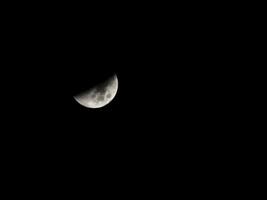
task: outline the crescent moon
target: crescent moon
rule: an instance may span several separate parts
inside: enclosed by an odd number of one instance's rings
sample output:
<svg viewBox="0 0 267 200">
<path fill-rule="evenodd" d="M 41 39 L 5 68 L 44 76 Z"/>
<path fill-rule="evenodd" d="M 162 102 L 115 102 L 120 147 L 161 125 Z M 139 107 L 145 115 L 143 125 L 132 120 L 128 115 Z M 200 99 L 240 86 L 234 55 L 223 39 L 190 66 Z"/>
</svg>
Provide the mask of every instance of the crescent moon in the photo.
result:
<svg viewBox="0 0 267 200">
<path fill-rule="evenodd" d="M 111 77 L 107 80 L 100 84 L 95 86 L 87 91 L 81 93 L 75 96 L 74 97 L 74 98 L 79 104 L 88 108 L 98 108 L 106 106 L 108 104 L 113 100 L 117 93 L 118 87 L 118 79 L 116 75 L 115 73 L 115 75 Z"/>
</svg>

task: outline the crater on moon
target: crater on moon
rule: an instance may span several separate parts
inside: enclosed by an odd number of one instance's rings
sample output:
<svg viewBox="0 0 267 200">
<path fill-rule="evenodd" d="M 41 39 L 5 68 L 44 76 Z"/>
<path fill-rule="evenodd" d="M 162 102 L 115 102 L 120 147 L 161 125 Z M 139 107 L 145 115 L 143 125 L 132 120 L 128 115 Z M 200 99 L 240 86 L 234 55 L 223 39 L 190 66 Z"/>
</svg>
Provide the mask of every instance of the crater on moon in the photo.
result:
<svg viewBox="0 0 267 200">
<path fill-rule="evenodd" d="M 98 96 L 97 99 L 99 101 L 103 101 L 104 100 L 104 96 L 102 95 L 100 96 Z"/>
<path fill-rule="evenodd" d="M 106 96 L 106 98 L 111 98 L 111 94 L 109 92 Z"/>
</svg>

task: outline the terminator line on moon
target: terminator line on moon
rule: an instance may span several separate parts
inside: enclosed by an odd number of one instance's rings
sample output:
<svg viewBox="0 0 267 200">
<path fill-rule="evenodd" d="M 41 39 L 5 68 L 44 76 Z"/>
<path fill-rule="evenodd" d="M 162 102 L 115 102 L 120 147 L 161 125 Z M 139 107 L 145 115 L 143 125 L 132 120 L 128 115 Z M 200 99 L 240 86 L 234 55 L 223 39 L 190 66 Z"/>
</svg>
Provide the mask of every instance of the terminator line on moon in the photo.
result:
<svg viewBox="0 0 267 200">
<path fill-rule="evenodd" d="M 114 98 L 116 95 L 118 88 L 118 80 L 116 74 L 114 75 L 106 81 L 92 88 L 87 91 L 81 93 L 73 97 L 79 104 L 88 108 L 99 108 L 105 106 L 111 102 Z"/>
</svg>

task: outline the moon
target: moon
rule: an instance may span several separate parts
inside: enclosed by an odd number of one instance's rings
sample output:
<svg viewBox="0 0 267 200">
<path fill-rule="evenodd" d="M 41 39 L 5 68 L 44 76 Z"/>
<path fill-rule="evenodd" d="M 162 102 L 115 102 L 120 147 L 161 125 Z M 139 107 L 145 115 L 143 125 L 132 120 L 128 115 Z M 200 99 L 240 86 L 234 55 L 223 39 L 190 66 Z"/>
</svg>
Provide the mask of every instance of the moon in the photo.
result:
<svg viewBox="0 0 267 200">
<path fill-rule="evenodd" d="M 115 74 L 102 83 L 91 88 L 87 91 L 81 93 L 75 96 L 74 97 L 74 98 L 79 104 L 88 108 L 100 108 L 105 106 L 111 102 L 113 100 L 117 93 L 118 87 L 118 79 L 116 74 Z"/>
</svg>

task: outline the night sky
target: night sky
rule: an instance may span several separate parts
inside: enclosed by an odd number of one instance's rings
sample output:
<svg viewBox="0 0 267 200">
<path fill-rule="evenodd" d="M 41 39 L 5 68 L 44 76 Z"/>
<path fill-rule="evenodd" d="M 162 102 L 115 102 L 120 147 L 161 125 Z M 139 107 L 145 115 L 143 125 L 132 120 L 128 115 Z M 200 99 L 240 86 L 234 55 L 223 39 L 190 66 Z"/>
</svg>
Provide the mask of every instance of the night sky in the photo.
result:
<svg viewBox="0 0 267 200">
<path fill-rule="evenodd" d="M 122 136 L 130 139 L 133 133 L 135 142 L 143 140 L 141 138 L 151 139 L 153 134 L 165 138 L 169 128 L 174 132 L 182 131 L 193 128 L 191 121 L 199 123 L 198 116 L 203 120 L 203 112 L 208 102 L 213 100 L 207 97 L 207 86 L 210 87 L 208 80 L 217 78 L 208 75 L 212 61 L 212 54 L 207 55 L 204 43 L 194 36 L 194 31 L 200 27 L 189 28 L 185 20 L 177 19 L 176 24 L 174 19 L 164 20 L 158 16 L 154 21 L 145 15 L 136 18 L 131 15 L 127 17 L 116 16 L 112 18 L 100 16 L 95 21 L 90 14 L 83 13 L 73 18 L 66 14 L 66 20 L 61 23 L 54 19 L 44 26 L 40 23 L 50 19 L 39 19 L 33 33 L 24 35 L 28 40 L 19 40 L 21 46 L 26 46 L 19 54 L 18 58 L 11 60 L 16 64 L 22 63 L 23 67 L 16 69 L 20 81 L 18 94 L 29 97 L 21 100 L 25 106 L 18 108 L 34 115 L 28 120 L 36 122 L 59 140 L 66 133 L 68 141 L 84 142 L 93 137 L 105 137 L 120 143 L 125 143 L 122 141 L 118 142 Z M 98 110 L 92 110 L 82 107 L 74 101 L 73 96 L 79 92 L 87 89 L 114 73 L 118 74 L 119 84 L 119 91 L 114 100 L 107 106 Z M 18 30 L 32 30 L 30 24 L 21 26 Z M 174 137 L 174 133 L 169 136 Z M 163 135 L 158 131 L 162 131 Z"/>
<path fill-rule="evenodd" d="M 6 33 L 10 38 L 6 52 L 7 63 L 3 75 L 9 78 L 4 84 L 9 87 L 3 91 L 6 102 L 3 107 L 7 110 L 5 118 L 12 123 L 8 127 L 11 134 L 5 134 L 7 143 L 14 152 L 23 152 L 30 160 L 34 157 L 37 161 L 44 158 L 60 166 L 67 166 L 84 169 L 91 167 L 95 169 L 103 169 L 103 174 L 108 173 L 104 166 L 119 172 L 135 169 L 131 176 L 138 176 L 138 169 L 145 168 L 148 174 L 153 171 L 153 166 L 163 166 L 174 167 L 177 160 L 184 169 L 188 169 L 204 160 L 217 157 L 221 150 L 213 151 L 222 144 L 223 133 L 228 133 L 225 124 L 230 122 L 227 104 L 232 100 L 223 94 L 227 91 L 224 79 L 227 69 L 224 55 L 215 50 L 216 44 L 223 41 L 210 32 L 209 26 L 199 19 L 199 15 L 180 11 L 161 13 L 154 9 L 155 15 L 149 14 L 146 9 L 141 12 L 125 10 L 121 13 L 103 15 L 90 12 L 71 12 L 62 10 L 66 14 L 56 14 L 52 17 L 16 18 L 16 25 Z M 117 94 L 111 103 L 101 109 L 88 109 L 75 102 L 73 96 L 82 91 L 86 90 L 115 73 L 118 75 L 119 86 Z M 212 31 L 216 32 L 213 25 Z"/>
</svg>

